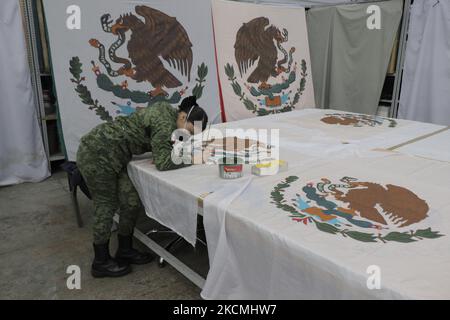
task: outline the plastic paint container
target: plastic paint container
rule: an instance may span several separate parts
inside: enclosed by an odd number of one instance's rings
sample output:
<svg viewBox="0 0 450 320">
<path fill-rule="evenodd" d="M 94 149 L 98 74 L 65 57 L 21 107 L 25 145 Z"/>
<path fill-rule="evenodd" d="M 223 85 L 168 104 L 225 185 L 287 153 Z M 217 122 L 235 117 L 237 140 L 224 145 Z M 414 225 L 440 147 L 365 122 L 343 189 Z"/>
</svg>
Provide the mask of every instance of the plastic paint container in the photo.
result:
<svg viewBox="0 0 450 320">
<path fill-rule="evenodd" d="M 252 166 L 252 174 L 259 176 L 274 175 L 280 172 L 282 172 L 287 171 L 288 167 L 288 163 L 286 161 L 282 160 L 272 160 L 270 161 L 266 161 Z"/>
<path fill-rule="evenodd" d="M 223 158 L 218 161 L 219 163 L 219 173 L 221 178 L 226 179 L 235 179 L 239 178 L 243 176 L 243 165 L 244 161 L 240 158 Z"/>
</svg>

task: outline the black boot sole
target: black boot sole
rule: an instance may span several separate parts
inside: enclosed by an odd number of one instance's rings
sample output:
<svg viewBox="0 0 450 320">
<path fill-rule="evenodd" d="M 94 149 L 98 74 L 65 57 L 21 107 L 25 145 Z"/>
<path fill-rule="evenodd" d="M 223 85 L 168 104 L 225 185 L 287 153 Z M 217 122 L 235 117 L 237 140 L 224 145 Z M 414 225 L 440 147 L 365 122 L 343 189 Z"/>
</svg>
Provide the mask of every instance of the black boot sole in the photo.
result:
<svg viewBox="0 0 450 320">
<path fill-rule="evenodd" d="M 124 276 L 128 274 L 132 271 L 131 267 L 129 267 L 120 272 L 116 272 L 112 273 L 113 272 L 102 271 L 96 270 L 91 268 L 91 275 L 95 278 L 103 278 L 108 277 L 115 278 Z"/>
</svg>

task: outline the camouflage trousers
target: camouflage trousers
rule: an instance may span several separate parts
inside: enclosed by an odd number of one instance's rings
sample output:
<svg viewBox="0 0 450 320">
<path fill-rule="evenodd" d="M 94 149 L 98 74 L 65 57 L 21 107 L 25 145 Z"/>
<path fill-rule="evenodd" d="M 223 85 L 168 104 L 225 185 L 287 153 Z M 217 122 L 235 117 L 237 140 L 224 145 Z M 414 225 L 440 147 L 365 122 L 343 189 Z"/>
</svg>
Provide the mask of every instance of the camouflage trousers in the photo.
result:
<svg viewBox="0 0 450 320">
<path fill-rule="evenodd" d="M 90 147 L 82 143 L 79 148 L 77 155 L 77 165 L 86 182 L 92 197 L 94 205 L 93 230 L 94 243 L 99 244 L 104 244 L 110 239 L 113 222 L 113 216 L 119 210 L 119 224 L 118 232 L 122 235 L 132 235 L 138 216 L 142 209 L 142 204 L 136 190 L 127 174 L 126 164 L 121 172 L 114 171 L 105 159 L 104 155 L 105 149 Z"/>
</svg>

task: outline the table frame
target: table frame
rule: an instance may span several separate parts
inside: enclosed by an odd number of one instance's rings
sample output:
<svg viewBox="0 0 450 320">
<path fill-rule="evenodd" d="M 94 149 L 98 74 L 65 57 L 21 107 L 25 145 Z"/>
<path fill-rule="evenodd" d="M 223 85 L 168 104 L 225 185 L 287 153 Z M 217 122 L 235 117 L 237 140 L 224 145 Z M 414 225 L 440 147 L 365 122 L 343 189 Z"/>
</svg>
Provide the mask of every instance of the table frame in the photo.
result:
<svg viewBox="0 0 450 320">
<path fill-rule="evenodd" d="M 148 248 L 162 258 L 169 264 L 184 276 L 198 287 L 202 289 L 205 283 L 206 279 L 192 269 L 176 257 L 170 252 L 156 242 L 147 235 L 137 228 L 134 228 L 134 237 L 137 239 Z M 114 217 L 114 221 L 117 225 L 119 221 L 119 216 L 116 214 Z"/>
</svg>

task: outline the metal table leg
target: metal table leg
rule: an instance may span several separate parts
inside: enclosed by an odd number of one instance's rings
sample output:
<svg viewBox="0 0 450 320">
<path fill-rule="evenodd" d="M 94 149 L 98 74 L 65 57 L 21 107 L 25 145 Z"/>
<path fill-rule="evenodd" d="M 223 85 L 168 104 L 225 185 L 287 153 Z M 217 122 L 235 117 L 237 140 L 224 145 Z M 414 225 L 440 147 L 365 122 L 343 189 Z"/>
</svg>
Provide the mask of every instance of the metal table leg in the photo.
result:
<svg viewBox="0 0 450 320">
<path fill-rule="evenodd" d="M 156 254 L 163 259 L 197 286 L 202 289 L 205 283 L 205 278 L 204 278 L 181 261 L 163 247 L 161 246 L 138 229 L 136 227 L 134 230 L 134 236 Z M 115 222 L 118 223 L 119 219 L 118 215 L 115 215 L 114 218 Z"/>
</svg>

